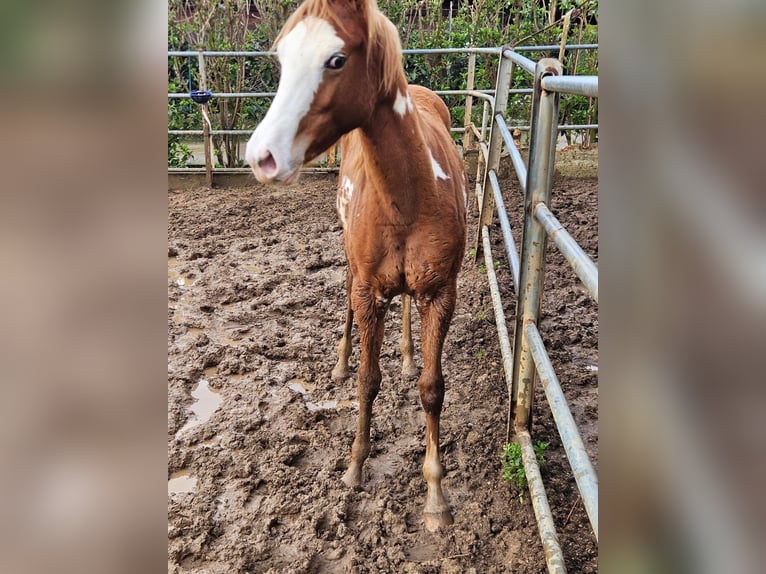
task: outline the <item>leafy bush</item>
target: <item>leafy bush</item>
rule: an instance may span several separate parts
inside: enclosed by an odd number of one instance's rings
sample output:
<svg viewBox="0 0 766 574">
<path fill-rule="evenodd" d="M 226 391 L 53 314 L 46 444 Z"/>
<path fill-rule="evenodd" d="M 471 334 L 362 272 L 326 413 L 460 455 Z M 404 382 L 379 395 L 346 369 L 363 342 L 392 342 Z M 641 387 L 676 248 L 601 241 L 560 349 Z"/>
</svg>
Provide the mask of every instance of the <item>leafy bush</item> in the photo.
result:
<svg viewBox="0 0 766 574">
<path fill-rule="evenodd" d="M 509 443 L 504 446 L 500 456 L 502 463 L 502 478 L 518 489 L 520 498 L 521 498 L 528 485 L 526 474 L 524 469 L 521 450 L 521 446 L 517 443 Z M 538 441 L 534 446 L 538 466 L 543 468 L 544 462 L 544 455 L 549 443 Z"/>
</svg>

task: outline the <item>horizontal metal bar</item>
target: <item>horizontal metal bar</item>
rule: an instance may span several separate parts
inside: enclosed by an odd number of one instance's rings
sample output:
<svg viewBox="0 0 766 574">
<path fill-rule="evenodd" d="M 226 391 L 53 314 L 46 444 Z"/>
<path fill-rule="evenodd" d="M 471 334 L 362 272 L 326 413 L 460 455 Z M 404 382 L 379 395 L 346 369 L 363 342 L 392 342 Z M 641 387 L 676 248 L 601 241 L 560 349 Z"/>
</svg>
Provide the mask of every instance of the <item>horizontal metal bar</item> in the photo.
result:
<svg viewBox="0 0 766 574">
<path fill-rule="evenodd" d="M 217 98 L 236 98 L 259 97 L 263 98 L 276 96 L 276 92 L 243 92 L 229 93 L 213 92 L 210 97 Z M 168 99 L 190 99 L 191 97 L 189 93 L 168 93 Z"/>
<path fill-rule="evenodd" d="M 187 174 L 206 173 L 206 169 L 203 167 L 189 167 L 185 168 L 168 168 L 168 174 Z M 243 174 L 253 173 L 250 168 L 224 168 L 218 167 L 212 169 L 212 174 L 220 173 Z M 331 173 L 336 172 L 340 169 L 337 167 L 305 167 L 300 169 L 301 173 Z"/>
<path fill-rule="evenodd" d="M 511 269 L 515 291 L 519 293 L 519 268 L 520 266 L 518 252 L 514 242 L 506 209 L 504 203 L 497 176 L 494 170 L 490 170 L 488 174 L 493 191 L 497 211 L 501 226 L 506 252 Z"/>
<path fill-rule="evenodd" d="M 541 86 L 543 90 L 550 92 L 555 92 L 579 95 L 598 98 L 598 76 L 544 76 L 541 81 Z"/>
<path fill-rule="evenodd" d="M 177 57 L 188 57 L 200 55 L 214 57 L 226 57 L 243 56 L 247 57 L 274 56 L 278 54 L 274 51 L 168 51 L 168 56 Z M 503 48 L 499 47 L 467 47 L 465 48 L 448 48 L 426 49 L 406 49 L 402 50 L 403 54 L 446 54 L 463 53 L 468 54 L 472 53 L 499 54 Z"/>
<path fill-rule="evenodd" d="M 253 129 L 248 130 L 210 130 L 208 134 L 212 135 L 250 135 L 253 133 Z M 168 130 L 168 135 L 189 136 L 195 136 L 204 135 L 204 130 Z"/>
<path fill-rule="evenodd" d="M 566 568 L 547 497 L 529 432 L 525 430 L 519 430 L 516 435 L 516 440 L 521 448 L 522 459 L 535 515 L 544 551 L 544 555 L 549 573 L 566 574 Z"/>
<path fill-rule="evenodd" d="M 167 52 L 169 57 L 190 57 L 197 56 L 201 53 L 203 56 L 218 57 L 227 57 L 240 56 L 251 57 L 276 56 L 276 51 L 182 51 L 172 50 Z M 500 53 L 505 49 L 502 47 L 467 47 L 462 48 L 420 49 L 406 49 L 402 50 L 403 54 L 434 54 L 463 53 L 468 54 L 473 53 L 496 54 Z M 513 50 L 518 52 L 527 51 L 525 52 L 559 50 L 560 46 L 556 45 L 547 45 L 543 46 L 522 46 L 514 47 Z M 579 50 L 598 49 L 598 44 L 574 44 L 565 46 L 565 50 Z"/>
<path fill-rule="evenodd" d="M 528 343 L 534 361 L 568 459 L 571 467 L 595 536 L 598 542 L 598 481 L 596 475 L 586 451 L 581 437 L 543 343 L 536 325 L 531 322 L 526 322 L 524 329 L 524 334 Z"/>
<path fill-rule="evenodd" d="M 443 54 L 464 53 L 468 54 L 472 53 L 499 54 L 503 48 L 500 47 L 477 47 L 473 48 L 447 48 L 425 49 L 403 49 L 402 52 L 404 55 L 415 54 Z"/>
<path fill-rule="evenodd" d="M 556 126 L 559 131 L 579 130 L 586 129 L 599 129 L 599 124 L 564 124 Z M 510 126 L 515 129 L 517 128 L 522 131 L 530 131 L 531 127 L 527 125 L 523 126 Z"/>
<path fill-rule="evenodd" d="M 510 156 L 522 189 L 522 195 L 525 196 L 526 192 L 527 168 L 516 146 L 509 129 L 502 116 L 499 113 L 495 118 L 495 124 L 499 129 L 505 143 Z"/>
<path fill-rule="evenodd" d="M 167 52 L 169 57 L 195 57 L 200 55 L 214 57 L 233 57 L 237 56 L 254 57 L 275 56 L 277 53 L 274 51 L 209 51 L 205 50 L 201 51 L 180 51 L 172 50 Z"/>
<path fill-rule="evenodd" d="M 572 267 L 574 271 L 592 295 L 596 302 L 598 302 L 598 270 L 595 264 L 571 235 L 565 229 L 543 202 L 535 204 L 534 211 L 534 216 L 544 227 L 548 235 L 555 243 Z"/>
<path fill-rule="evenodd" d="M 510 59 L 529 73 L 534 75 L 535 71 L 536 64 L 531 60 L 517 53 L 510 49 L 503 50 L 503 56 Z"/>
<path fill-rule="evenodd" d="M 554 50 L 557 51 L 560 49 L 560 45 L 544 45 L 542 46 L 521 46 L 513 47 L 512 50 L 518 52 L 525 52 L 548 51 Z M 581 50 L 598 49 L 599 44 L 574 44 L 570 45 L 566 45 L 564 50 Z"/>
<path fill-rule="evenodd" d="M 436 90 L 435 93 L 439 95 L 468 95 L 482 99 L 490 102 L 494 109 L 495 101 L 495 90 Z"/>
<path fill-rule="evenodd" d="M 487 275 L 495 318 L 496 327 L 498 335 L 505 378 L 510 401 L 513 396 L 512 379 L 513 359 L 511 345 L 507 329 L 505 316 L 502 304 L 502 300 L 494 267 L 494 263 L 492 255 L 488 226 L 482 226 L 482 234 L 483 250 Z"/>
</svg>

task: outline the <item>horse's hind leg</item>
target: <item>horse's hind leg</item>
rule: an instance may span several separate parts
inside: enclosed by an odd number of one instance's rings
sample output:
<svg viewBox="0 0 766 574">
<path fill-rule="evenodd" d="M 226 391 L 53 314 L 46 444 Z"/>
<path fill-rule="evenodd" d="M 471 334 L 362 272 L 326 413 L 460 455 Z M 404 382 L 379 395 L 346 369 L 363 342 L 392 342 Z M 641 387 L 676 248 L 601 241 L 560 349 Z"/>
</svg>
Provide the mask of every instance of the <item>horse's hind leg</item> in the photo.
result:
<svg viewBox="0 0 766 574">
<path fill-rule="evenodd" d="M 351 276 L 350 271 L 347 270 L 346 288 L 347 294 L 347 309 L 343 336 L 338 346 L 338 361 L 332 372 L 331 377 L 333 381 L 340 382 L 349 377 L 349 366 L 348 364 L 352 349 L 351 338 L 351 334 L 353 323 L 353 312 L 350 300 Z"/>
<path fill-rule="evenodd" d="M 411 324 L 411 305 L 412 297 L 406 294 L 402 294 L 402 337 L 400 343 L 400 348 L 402 355 L 402 376 L 406 378 L 411 378 L 417 375 L 417 368 L 414 362 L 414 347 L 412 339 Z"/>
<path fill-rule="evenodd" d="M 453 284 L 429 300 L 417 300 L 421 318 L 421 333 L 424 368 L 419 380 L 420 395 L 426 418 L 426 451 L 423 469 L 425 479 L 427 483 L 427 493 L 424 511 L 425 528 L 429 531 L 436 531 L 439 527 L 452 525 L 453 518 L 443 493 L 441 483 L 444 473 L 440 458 L 439 442 L 440 418 L 445 388 L 441 365 L 443 345 L 455 307 L 456 295 L 456 286 Z"/>
</svg>

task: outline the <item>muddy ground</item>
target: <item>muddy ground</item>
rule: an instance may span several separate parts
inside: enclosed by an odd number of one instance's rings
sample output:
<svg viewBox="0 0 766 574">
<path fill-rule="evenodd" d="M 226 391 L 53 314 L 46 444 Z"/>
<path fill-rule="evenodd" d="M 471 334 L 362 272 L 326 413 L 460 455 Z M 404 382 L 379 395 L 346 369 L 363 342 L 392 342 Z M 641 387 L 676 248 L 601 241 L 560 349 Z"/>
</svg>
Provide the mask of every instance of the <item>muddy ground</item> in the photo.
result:
<svg viewBox="0 0 766 574">
<path fill-rule="evenodd" d="M 398 298 L 391 304 L 381 362 L 383 385 L 373 409 L 371 457 L 366 461 L 363 488 L 351 491 L 340 480 L 349 458 L 357 411 L 355 380 L 336 385 L 330 378 L 344 317 L 344 262 L 340 230 L 334 210 L 336 175 L 306 176 L 290 189 L 271 189 L 255 184 L 235 189 L 169 189 L 168 272 L 168 572 L 226 573 L 235 572 L 500 572 L 535 573 L 547 571 L 530 499 L 502 480 L 499 454 L 504 443 L 508 400 L 486 276 L 467 254 L 460 277 L 458 305 L 447 340 L 443 363 L 448 388 L 441 422 L 446 494 L 454 510 L 455 525 L 439 535 L 424 532 L 422 514 L 426 487 L 421 470 L 424 453 L 424 419 L 415 381 L 402 379 L 399 370 L 400 305 Z M 548 270 L 541 327 L 549 351 L 594 465 L 598 468 L 597 308 L 553 246 L 548 252 Z M 597 571 L 597 547 L 544 397 L 537 388 L 533 437 L 550 443 L 542 472 L 569 573 Z M 594 259 L 598 258 L 597 179 L 555 179 L 552 209 Z M 491 234 L 511 333 L 516 301 L 497 223 Z M 521 198 L 518 186 L 508 178 L 504 192 L 518 242 Z M 476 240 L 475 213 L 470 214 L 467 253 Z M 354 373 L 360 357 L 357 344 L 351 359 Z M 413 330 L 419 335 L 419 321 L 414 313 Z"/>
</svg>

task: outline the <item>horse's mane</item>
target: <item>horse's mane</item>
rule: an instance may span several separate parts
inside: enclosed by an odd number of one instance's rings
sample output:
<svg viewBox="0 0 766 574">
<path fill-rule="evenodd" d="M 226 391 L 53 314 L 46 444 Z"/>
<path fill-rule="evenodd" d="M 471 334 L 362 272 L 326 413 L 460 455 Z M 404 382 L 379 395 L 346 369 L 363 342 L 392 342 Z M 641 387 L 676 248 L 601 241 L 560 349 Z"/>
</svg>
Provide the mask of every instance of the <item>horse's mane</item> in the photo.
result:
<svg viewBox="0 0 766 574">
<path fill-rule="evenodd" d="M 370 70 L 373 57 L 377 54 L 380 59 L 380 81 L 382 93 L 386 95 L 393 94 L 397 87 L 399 80 L 403 75 L 401 45 L 397 29 L 379 9 L 375 0 L 356 0 L 357 8 L 361 13 L 367 27 L 367 63 Z M 302 20 L 310 16 L 326 20 L 341 31 L 346 31 L 343 21 L 337 17 L 337 8 L 332 5 L 331 0 L 305 0 L 288 19 L 274 42 L 274 46 Z"/>
</svg>

